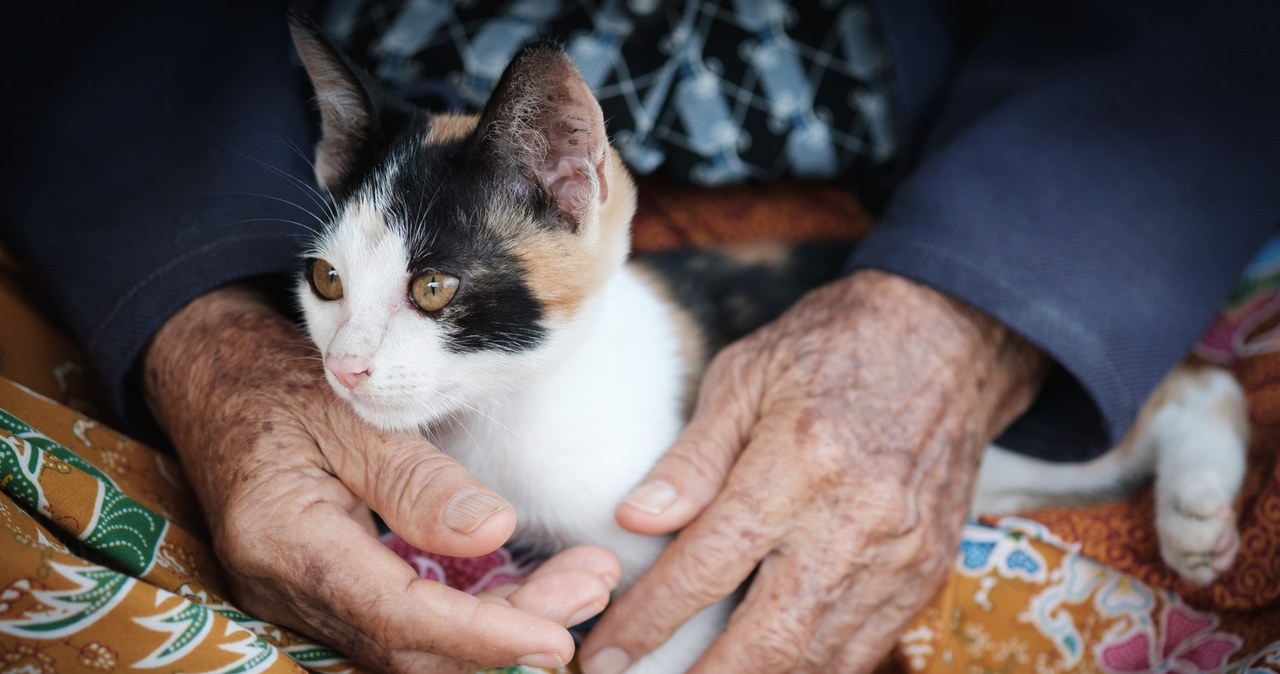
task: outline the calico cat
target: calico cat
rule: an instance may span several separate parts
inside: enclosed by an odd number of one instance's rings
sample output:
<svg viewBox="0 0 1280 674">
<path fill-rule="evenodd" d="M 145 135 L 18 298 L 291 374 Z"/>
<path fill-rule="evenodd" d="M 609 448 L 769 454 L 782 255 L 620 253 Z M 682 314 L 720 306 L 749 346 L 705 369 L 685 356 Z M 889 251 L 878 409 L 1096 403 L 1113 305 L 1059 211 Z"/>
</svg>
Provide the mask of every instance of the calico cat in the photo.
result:
<svg viewBox="0 0 1280 674">
<path fill-rule="evenodd" d="M 336 393 L 370 423 L 386 429 L 424 432 L 476 477 L 512 502 L 519 517 L 516 542 L 549 552 L 582 542 L 608 546 L 622 559 L 624 590 L 659 554 L 665 540 L 626 532 L 613 519 L 614 508 L 678 436 L 702 367 L 717 346 L 764 323 L 807 289 L 836 277 L 847 250 L 835 246 L 679 251 L 626 261 L 636 188 L 606 136 L 601 109 L 564 52 L 544 42 L 523 48 L 506 70 L 480 116 L 430 115 L 386 96 L 308 23 L 292 19 L 295 43 L 316 91 L 324 131 L 316 155 L 316 175 L 335 200 L 334 216 L 312 246 L 298 292 L 307 330 L 325 359 L 327 379 Z M 1165 558 L 1189 578 L 1203 582 L 1227 555 L 1218 540 L 1231 528 L 1230 504 L 1240 479 L 1233 467 L 1210 486 L 1187 473 L 1212 448 L 1232 467 L 1244 453 L 1239 388 L 1221 372 L 1177 371 L 1125 450 L 1085 467 L 1045 467 L 993 448 L 983 465 L 978 510 L 1017 508 L 1099 487 L 1088 475 L 1111 468 L 1128 477 L 1154 466 L 1160 479 L 1162 537 L 1172 545 Z M 684 672 L 722 629 L 732 608 L 727 599 L 693 617 L 660 649 L 633 665 L 630 672 Z M 1040 470 L 1079 471 L 1069 490 L 1037 490 Z M 1204 410 L 1222 413 L 1219 426 L 1190 420 Z"/>
</svg>

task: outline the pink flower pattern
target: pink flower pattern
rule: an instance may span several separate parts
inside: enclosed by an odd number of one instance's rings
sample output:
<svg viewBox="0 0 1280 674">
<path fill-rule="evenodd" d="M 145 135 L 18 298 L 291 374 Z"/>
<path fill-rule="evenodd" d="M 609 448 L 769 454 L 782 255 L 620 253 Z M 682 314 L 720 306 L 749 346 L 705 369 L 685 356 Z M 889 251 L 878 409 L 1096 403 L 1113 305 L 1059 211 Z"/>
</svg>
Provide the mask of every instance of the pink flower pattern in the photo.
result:
<svg viewBox="0 0 1280 674">
<path fill-rule="evenodd" d="M 421 578 L 441 583 L 470 594 L 477 594 L 496 587 L 523 579 L 536 565 L 537 560 L 530 561 L 516 560 L 507 548 L 501 548 L 489 554 L 473 558 L 456 558 L 425 552 L 416 548 L 394 534 L 386 534 L 382 539 L 384 544 L 413 567 Z"/>
<path fill-rule="evenodd" d="M 1242 641 L 1234 635 L 1214 631 L 1218 624 L 1217 616 L 1197 612 L 1180 603 L 1166 605 L 1159 618 L 1160 627 L 1158 636 L 1151 634 L 1150 623 L 1140 625 L 1118 639 L 1101 643 L 1095 651 L 1096 658 L 1105 671 L 1116 673 L 1156 672 L 1161 673 L 1194 674 L 1221 671 L 1230 656 L 1241 647 Z"/>
</svg>

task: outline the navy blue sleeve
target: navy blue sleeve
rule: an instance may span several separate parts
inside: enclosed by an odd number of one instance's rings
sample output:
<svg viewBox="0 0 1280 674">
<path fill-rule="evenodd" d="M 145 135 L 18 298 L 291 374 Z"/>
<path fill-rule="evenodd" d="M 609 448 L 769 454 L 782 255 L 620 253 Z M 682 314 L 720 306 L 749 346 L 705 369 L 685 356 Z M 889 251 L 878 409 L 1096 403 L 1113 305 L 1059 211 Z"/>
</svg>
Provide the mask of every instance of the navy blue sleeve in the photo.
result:
<svg viewBox="0 0 1280 674">
<path fill-rule="evenodd" d="M 296 268 L 298 252 L 319 208 L 308 161 L 312 143 L 303 87 L 291 61 L 291 46 L 282 4 L 257 0 L 184 0 L 134 3 L 85 3 L 71 10 L 60 3 L 20 3 L 27 15 L 11 19 L 4 48 L 18 82 L 6 85 L 6 153 L 0 186 L 0 235 L 26 261 L 88 353 L 126 430 L 139 432 L 148 422 L 133 370 L 153 333 L 182 306 L 209 289 L 232 281 Z"/>
<path fill-rule="evenodd" d="M 1050 460 L 1080 460 L 1101 454 L 1127 431 L 1146 397 L 1164 374 L 1188 351 L 1229 291 L 1245 263 L 1280 221 L 1280 6 L 1273 3 L 1010 2 L 985 13 L 966 53 L 953 50 L 944 15 L 924 1 L 882 2 L 881 16 L 904 100 L 903 125 L 930 129 L 909 172 L 893 194 L 878 227 L 857 251 L 849 267 L 887 270 L 928 284 L 977 307 L 1027 337 L 1061 365 L 1033 410 L 1005 434 L 1001 443 Z M 950 72 L 945 89 L 938 72 Z"/>
</svg>

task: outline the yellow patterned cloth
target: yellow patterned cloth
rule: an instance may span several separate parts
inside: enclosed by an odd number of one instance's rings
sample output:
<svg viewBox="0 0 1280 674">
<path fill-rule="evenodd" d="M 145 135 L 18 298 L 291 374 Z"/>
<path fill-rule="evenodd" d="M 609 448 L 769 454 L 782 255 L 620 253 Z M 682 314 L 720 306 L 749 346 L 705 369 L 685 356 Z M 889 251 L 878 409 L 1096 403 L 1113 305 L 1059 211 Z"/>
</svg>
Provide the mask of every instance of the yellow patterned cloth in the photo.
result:
<svg viewBox="0 0 1280 674">
<path fill-rule="evenodd" d="M 233 607 L 180 467 L 174 459 L 120 435 L 85 412 L 102 409 L 82 359 L 26 283 L 19 265 L 0 248 L 0 672 L 168 672 L 359 671 L 337 653 L 288 630 L 256 620 Z M 949 583 L 904 635 L 888 668 L 925 672 L 1280 672 L 1280 382 L 1280 352 L 1256 349 L 1235 368 L 1249 395 L 1253 432 L 1249 476 L 1240 501 L 1242 548 L 1234 570 L 1206 589 L 1183 586 L 1158 562 L 1148 492 L 1123 502 L 968 524 Z M 814 187 L 698 194 L 670 191 L 646 198 L 637 225 L 637 245 L 653 249 L 697 241 L 754 238 L 776 231 L 780 222 L 810 238 L 849 236 L 864 232 L 868 221 L 856 202 L 835 189 Z M 386 541 L 424 576 L 475 590 L 528 571 L 504 552 L 466 562 L 426 555 L 391 537 Z M 1235 324 L 1275 326 L 1264 317 Z"/>
</svg>

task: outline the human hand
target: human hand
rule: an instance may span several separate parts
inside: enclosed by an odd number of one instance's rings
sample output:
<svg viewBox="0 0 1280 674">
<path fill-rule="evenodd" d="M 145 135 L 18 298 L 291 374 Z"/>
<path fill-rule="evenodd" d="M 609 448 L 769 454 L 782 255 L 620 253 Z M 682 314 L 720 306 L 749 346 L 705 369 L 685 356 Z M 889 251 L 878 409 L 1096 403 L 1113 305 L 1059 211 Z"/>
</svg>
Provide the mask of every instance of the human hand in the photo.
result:
<svg viewBox="0 0 1280 674">
<path fill-rule="evenodd" d="M 778 320 L 726 349 L 706 373 L 694 418 L 679 440 L 617 511 L 618 521 L 631 530 L 658 535 L 685 527 L 652 568 L 619 599 L 592 632 L 582 650 L 587 674 L 615 673 L 665 640 L 682 621 L 736 589 L 759 564 L 758 572 L 724 634 L 707 651 L 691 672 L 859 672 L 873 669 L 889 651 L 902 628 L 935 594 L 952 564 L 983 447 L 1030 403 L 1046 369 L 1046 359 L 1025 341 L 973 309 L 900 277 L 868 270 L 808 294 Z"/>
<path fill-rule="evenodd" d="M 308 633 L 365 665 L 392 672 L 461 672 L 494 665 L 558 666 L 570 660 L 575 645 L 565 628 L 601 611 L 621 574 L 616 557 L 601 548 L 575 547 L 547 561 L 520 586 L 508 586 L 478 598 L 417 577 L 413 569 L 375 538 L 367 508 L 373 508 L 404 540 L 424 550 L 455 556 L 477 556 L 494 550 L 509 537 L 516 523 L 511 506 L 472 479 L 462 468 L 420 437 L 382 433 L 365 425 L 346 404 L 335 398 L 321 376 L 321 359 L 299 330 L 249 291 L 232 288 L 214 291 L 192 302 L 161 329 L 145 356 L 147 401 L 172 440 L 209 523 L 214 545 L 238 605 L 254 615 Z"/>
</svg>

